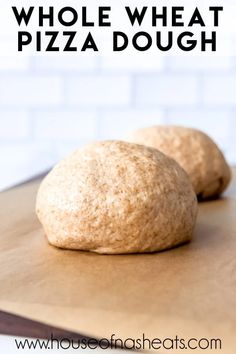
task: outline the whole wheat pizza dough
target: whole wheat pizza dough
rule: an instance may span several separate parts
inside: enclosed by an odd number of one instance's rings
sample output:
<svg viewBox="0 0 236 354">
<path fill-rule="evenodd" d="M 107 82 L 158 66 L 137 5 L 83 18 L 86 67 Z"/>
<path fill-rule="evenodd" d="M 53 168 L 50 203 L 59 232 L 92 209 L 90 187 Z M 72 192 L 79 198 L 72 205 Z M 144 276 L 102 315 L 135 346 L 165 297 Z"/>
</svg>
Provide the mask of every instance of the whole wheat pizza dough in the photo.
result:
<svg viewBox="0 0 236 354">
<path fill-rule="evenodd" d="M 155 149 L 119 141 L 105 141 L 92 144 L 78 150 L 55 166 L 42 182 L 37 195 L 36 210 L 38 217 L 42 224 L 50 244 L 62 248 L 84 250 L 107 254 L 131 253 L 160 251 L 189 241 L 192 235 L 197 213 L 197 200 L 188 176 L 184 170 L 173 160 Z"/>
<path fill-rule="evenodd" d="M 199 130 L 178 126 L 163 126 L 158 126 L 149 127 L 132 132 L 128 137 L 127 141 L 135 143 L 142 144 L 158 149 L 162 152 L 176 160 L 184 169 L 188 174 L 193 185 L 195 191 L 199 199 L 205 199 L 219 196 L 227 187 L 231 178 L 231 173 L 230 168 L 225 159 L 222 152 L 209 136 Z"/>
</svg>

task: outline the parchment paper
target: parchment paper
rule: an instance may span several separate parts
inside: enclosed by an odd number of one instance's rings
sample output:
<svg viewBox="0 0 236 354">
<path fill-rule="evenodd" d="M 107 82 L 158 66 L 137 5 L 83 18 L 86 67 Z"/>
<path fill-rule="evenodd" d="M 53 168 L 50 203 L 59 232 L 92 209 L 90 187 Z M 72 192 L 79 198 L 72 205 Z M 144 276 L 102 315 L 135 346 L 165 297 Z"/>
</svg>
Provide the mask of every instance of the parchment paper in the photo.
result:
<svg viewBox="0 0 236 354">
<path fill-rule="evenodd" d="M 35 197 L 38 183 L 31 184 L 0 194 L 0 239 L 1 247 L 0 264 L 1 268 L 0 309 L 32 319 L 94 337 L 109 338 L 114 333 L 117 338 L 140 337 L 143 333 L 150 338 L 161 338 L 179 335 L 185 338 L 193 337 L 222 338 L 224 349 L 218 352 L 230 354 L 235 352 L 236 316 L 236 220 L 236 196 L 234 183 L 224 199 L 201 204 L 193 243 L 164 252 L 148 255 L 130 255 L 106 256 L 83 252 L 62 250 L 49 246 L 34 213 Z"/>
</svg>

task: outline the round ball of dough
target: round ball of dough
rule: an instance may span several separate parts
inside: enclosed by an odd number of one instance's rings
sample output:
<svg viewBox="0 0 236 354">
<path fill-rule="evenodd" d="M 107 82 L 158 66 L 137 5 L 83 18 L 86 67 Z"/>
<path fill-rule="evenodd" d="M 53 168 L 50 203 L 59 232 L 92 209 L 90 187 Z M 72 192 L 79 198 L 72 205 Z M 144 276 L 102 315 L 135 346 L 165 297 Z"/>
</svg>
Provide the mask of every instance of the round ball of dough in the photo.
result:
<svg viewBox="0 0 236 354">
<path fill-rule="evenodd" d="M 197 200 L 191 184 L 185 171 L 173 160 L 155 149 L 119 141 L 106 141 L 92 144 L 78 150 L 55 166 L 42 182 L 37 195 L 36 211 L 50 243 L 61 248 L 71 249 L 86 250 L 107 254 L 150 252 L 158 251 L 178 245 L 190 240 L 192 235 L 197 213 Z"/>
<path fill-rule="evenodd" d="M 230 168 L 225 159 L 223 154 L 211 138 L 204 133 L 198 130 L 179 126 L 155 126 L 138 130 L 132 133 L 128 136 L 127 141 L 152 147 L 157 149 L 176 160 L 184 169 L 188 173 L 194 189 L 199 199 L 205 199 L 219 196 L 226 188 L 230 182 L 231 176 Z"/>
</svg>

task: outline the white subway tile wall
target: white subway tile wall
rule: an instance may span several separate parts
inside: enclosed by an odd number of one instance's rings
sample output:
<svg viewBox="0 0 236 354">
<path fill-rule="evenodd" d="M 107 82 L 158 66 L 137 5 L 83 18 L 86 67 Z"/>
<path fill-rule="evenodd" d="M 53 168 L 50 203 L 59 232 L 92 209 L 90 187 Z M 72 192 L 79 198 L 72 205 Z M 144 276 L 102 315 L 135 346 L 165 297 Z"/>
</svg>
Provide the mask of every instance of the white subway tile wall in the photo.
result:
<svg viewBox="0 0 236 354">
<path fill-rule="evenodd" d="M 195 106 L 198 102 L 198 80 L 197 76 L 191 75 L 179 75 L 178 73 L 168 74 L 170 73 L 157 75 L 155 74 L 149 74 L 143 75 L 139 73 L 136 78 L 136 84 L 134 88 L 135 102 L 137 106 L 152 106 L 163 107 L 163 108 L 171 106 L 186 106 L 186 107 L 190 105 Z"/>
<path fill-rule="evenodd" d="M 61 104 L 64 99 L 63 94 L 63 80 L 61 77 L 53 75 L 40 75 L 40 73 L 30 75 L 30 73 L 25 74 L 27 75 L 19 74 L 4 73 L 1 77 L 0 84 L 0 107 L 5 108 L 20 107 L 28 108 L 32 107 L 51 106 L 57 107 L 57 105 Z"/>
<path fill-rule="evenodd" d="M 0 57 L 0 162 L 1 168 L 0 189 L 4 188 L 48 168 L 71 151 L 89 142 L 100 139 L 122 139 L 131 129 L 157 124 L 179 124 L 199 128 L 211 135 L 223 150 L 231 164 L 236 164 L 236 59 L 232 57 L 199 58 L 195 57 L 164 57 L 133 61 L 127 55 L 120 60 L 109 57 L 82 57 L 78 56 L 52 57 L 12 58 Z"/>
</svg>

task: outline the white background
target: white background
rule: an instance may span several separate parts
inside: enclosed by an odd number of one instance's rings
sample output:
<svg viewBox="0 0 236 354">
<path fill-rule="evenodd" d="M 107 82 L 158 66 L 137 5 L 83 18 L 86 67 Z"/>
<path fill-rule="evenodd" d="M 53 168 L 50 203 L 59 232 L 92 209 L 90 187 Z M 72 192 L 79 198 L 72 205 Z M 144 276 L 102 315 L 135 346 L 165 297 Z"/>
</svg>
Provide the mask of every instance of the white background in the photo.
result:
<svg viewBox="0 0 236 354">
<path fill-rule="evenodd" d="M 223 56 L 217 54 L 209 57 L 161 55 L 148 53 L 145 57 L 140 55 L 96 56 L 91 55 L 53 56 L 30 56 L 10 55 L 7 51 L 1 52 L 0 59 L 0 190 L 46 169 L 72 150 L 86 143 L 99 139 L 121 139 L 129 131 L 136 128 L 155 124 L 180 124 L 200 128 L 212 136 L 223 150 L 231 164 L 236 164 L 236 61 L 235 57 L 236 39 L 233 33 L 229 33 L 227 40 L 231 50 Z M 0 34 L 0 41 L 9 44 L 12 39 Z M 112 5 L 112 1 L 104 1 L 105 5 Z M 224 1 L 224 6 L 231 1 Z M 5 5 L 10 3 L 1 0 Z M 15 3 L 20 6 L 21 0 Z M 90 0 L 90 4 L 96 1 Z M 216 2 L 220 5 L 221 1 Z"/>
</svg>

